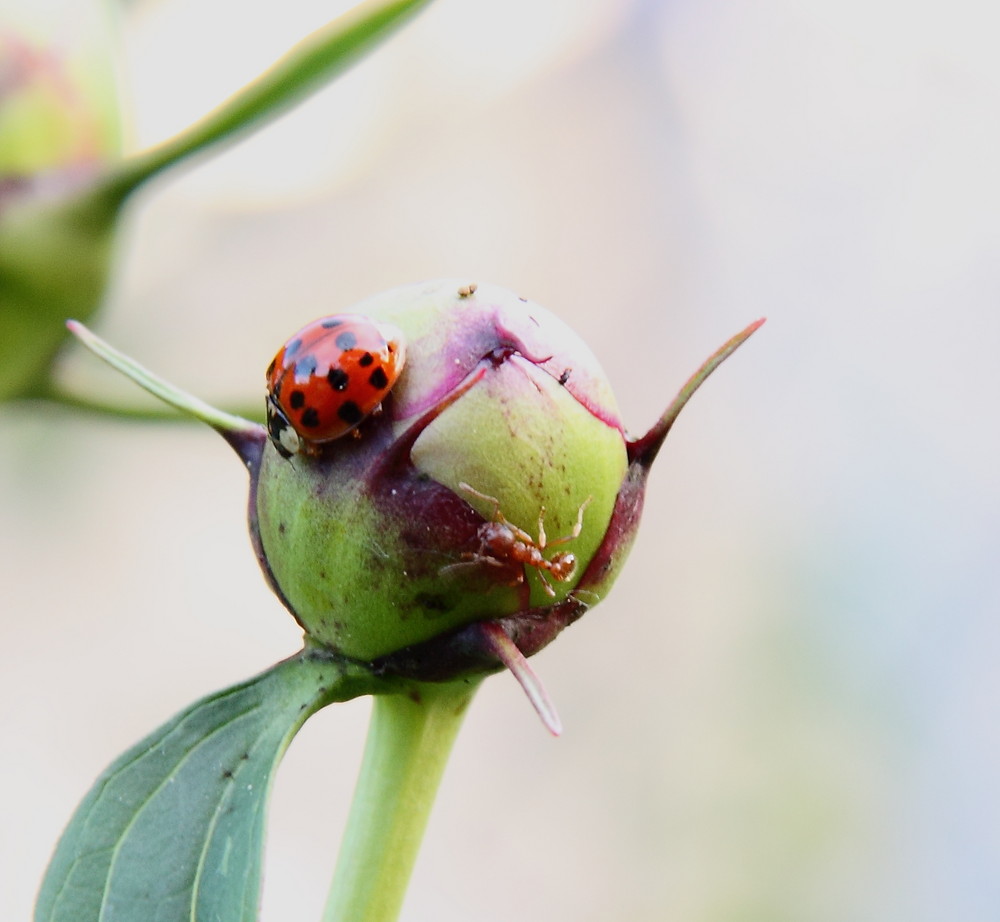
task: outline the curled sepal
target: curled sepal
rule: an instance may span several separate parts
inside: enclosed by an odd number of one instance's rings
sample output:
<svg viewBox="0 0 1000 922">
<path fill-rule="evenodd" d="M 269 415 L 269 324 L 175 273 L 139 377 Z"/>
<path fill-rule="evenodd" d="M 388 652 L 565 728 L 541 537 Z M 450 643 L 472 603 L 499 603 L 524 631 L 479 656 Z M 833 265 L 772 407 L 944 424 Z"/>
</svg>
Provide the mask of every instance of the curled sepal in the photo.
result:
<svg viewBox="0 0 1000 922">
<path fill-rule="evenodd" d="M 531 668 L 526 658 L 514 641 L 506 632 L 498 620 L 481 622 L 477 626 L 483 638 L 484 647 L 494 654 L 510 671 L 519 683 L 547 729 L 555 736 L 560 735 L 563 728 L 561 720 L 552 701 L 539 678 Z"/>
<path fill-rule="evenodd" d="M 630 462 L 642 465 L 647 468 L 652 464 L 666 437 L 681 411 L 696 391 L 719 366 L 730 356 L 758 329 L 765 323 L 766 318 L 760 318 L 732 337 L 710 356 L 688 380 L 654 426 L 643 436 L 628 443 L 628 454 Z"/>
<path fill-rule="evenodd" d="M 261 425 L 241 417 L 218 409 L 168 382 L 110 345 L 78 321 L 68 320 L 66 326 L 86 348 L 151 394 L 170 406 L 209 425 L 225 438 L 250 468 L 257 462 L 265 437 L 264 429 Z"/>
<path fill-rule="evenodd" d="M 194 919 L 233 922 L 257 919 L 266 806 L 275 770 L 292 737 L 311 714 L 327 704 L 370 693 L 374 687 L 371 672 L 321 651 L 308 650 L 273 667 L 257 677 L 199 700 L 124 754 L 104 772 L 82 802 L 63 835 L 44 878 L 34 918 L 36 922 L 99 922 L 112 919 L 122 922 L 190 922 Z"/>
</svg>

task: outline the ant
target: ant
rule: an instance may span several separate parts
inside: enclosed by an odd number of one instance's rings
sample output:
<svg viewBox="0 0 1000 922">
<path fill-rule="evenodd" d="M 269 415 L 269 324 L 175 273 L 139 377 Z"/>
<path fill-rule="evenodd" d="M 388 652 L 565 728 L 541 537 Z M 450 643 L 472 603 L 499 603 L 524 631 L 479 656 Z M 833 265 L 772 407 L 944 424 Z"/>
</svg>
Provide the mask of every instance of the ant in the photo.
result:
<svg viewBox="0 0 1000 922">
<path fill-rule="evenodd" d="M 578 537 L 582 530 L 583 514 L 593 497 L 588 497 L 579 508 L 576 522 L 571 534 L 548 541 L 544 528 L 545 506 L 540 509 L 538 520 L 538 538 L 534 539 L 530 534 L 507 520 L 501 512 L 499 500 L 476 490 L 462 481 L 458 486 L 466 492 L 493 505 L 493 519 L 479 526 L 478 535 L 480 543 L 478 551 L 462 553 L 463 560 L 474 563 L 483 563 L 507 569 L 513 563 L 535 567 L 545 591 L 552 598 L 556 593 L 545 573 L 558 582 L 565 582 L 573 576 L 576 568 L 576 556 L 568 551 L 558 551 L 546 560 L 542 552 L 548 547 L 568 542 Z M 523 568 L 512 584 L 522 583 L 524 579 Z"/>
</svg>

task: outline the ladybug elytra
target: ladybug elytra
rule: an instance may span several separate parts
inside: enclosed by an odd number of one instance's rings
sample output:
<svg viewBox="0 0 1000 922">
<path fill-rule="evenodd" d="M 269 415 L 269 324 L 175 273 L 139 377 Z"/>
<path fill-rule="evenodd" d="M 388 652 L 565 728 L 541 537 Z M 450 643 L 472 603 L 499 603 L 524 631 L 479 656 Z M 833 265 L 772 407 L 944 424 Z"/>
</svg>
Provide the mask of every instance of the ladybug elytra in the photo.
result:
<svg viewBox="0 0 1000 922">
<path fill-rule="evenodd" d="M 266 405 L 268 434 L 279 453 L 286 459 L 297 453 L 318 455 L 322 445 L 350 433 L 379 407 L 398 379 L 405 362 L 405 345 L 399 329 L 356 314 L 342 314 L 322 318 L 307 325 L 285 343 L 268 368 Z"/>
</svg>

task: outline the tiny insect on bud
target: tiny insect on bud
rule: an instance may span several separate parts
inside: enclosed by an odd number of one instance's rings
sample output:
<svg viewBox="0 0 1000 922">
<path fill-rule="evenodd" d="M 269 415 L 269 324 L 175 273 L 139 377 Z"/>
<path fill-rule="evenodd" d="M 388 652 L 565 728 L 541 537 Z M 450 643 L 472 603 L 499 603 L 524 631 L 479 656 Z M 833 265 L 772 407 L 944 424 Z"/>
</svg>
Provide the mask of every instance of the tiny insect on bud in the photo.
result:
<svg viewBox="0 0 1000 922">
<path fill-rule="evenodd" d="M 558 732 L 558 717 L 526 660 L 605 597 L 620 571 L 637 532 L 649 471 L 678 414 L 705 379 L 764 322 L 759 319 L 724 344 L 692 376 L 653 427 L 637 440 L 625 436 L 611 390 L 594 357 L 578 337 L 545 310 L 500 288 L 480 286 L 473 300 L 451 280 L 399 288 L 361 303 L 349 314 L 312 322 L 284 345 L 267 372 L 268 429 L 214 409 L 161 380 L 73 321 L 69 328 L 92 350 L 155 395 L 217 429 L 240 455 L 251 475 L 249 518 L 252 545 L 270 586 L 304 629 L 308 643 L 367 664 L 372 675 L 434 682 L 506 667 L 513 672 L 550 730 Z"/>
<path fill-rule="evenodd" d="M 651 431 L 637 441 L 627 439 L 610 386 L 593 355 L 580 338 L 546 310 L 498 287 L 447 280 L 397 288 L 351 308 L 356 323 L 394 331 L 406 361 L 371 410 L 350 427 L 351 438 L 329 437 L 297 452 L 273 429 L 255 479 L 251 526 L 267 578 L 313 642 L 391 673 L 434 680 L 520 662 L 497 637 L 500 630 L 524 657 L 535 652 L 606 595 L 626 558 L 638 525 L 649 467 L 677 413 L 705 377 L 757 327 L 748 328 L 710 359 Z M 307 346 L 295 336 L 295 386 L 309 394 L 302 405 L 322 406 L 364 390 L 363 377 L 337 374 L 337 358 L 317 340 Z"/>
</svg>

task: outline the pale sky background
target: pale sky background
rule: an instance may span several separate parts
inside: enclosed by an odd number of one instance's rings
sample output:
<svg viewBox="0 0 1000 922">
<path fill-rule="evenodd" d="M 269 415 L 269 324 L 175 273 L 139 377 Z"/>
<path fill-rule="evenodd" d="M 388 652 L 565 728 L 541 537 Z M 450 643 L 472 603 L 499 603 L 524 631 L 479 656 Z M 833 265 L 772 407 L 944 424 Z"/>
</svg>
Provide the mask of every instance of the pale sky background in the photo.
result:
<svg viewBox="0 0 1000 922">
<path fill-rule="evenodd" d="M 214 162 L 159 183 L 137 202 L 116 288 L 98 331 L 147 365 L 210 401 L 258 400 L 267 362 L 292 329 L 392 285 L 445 275 L 503 284 L 553 309 L 589 341 L 606 368 L 631 431 L 643 432 L 705 356 L 756 316 L 770 321 L 687 407 L 653 473 L 640 540 L 612 596 L 534 660 L 567 725 L 558 742 L 546 735 L 511 677 L 488 680 L 463 727 L 409 892 L 403 922 L 660 922 L 994 922 L 1000 915 L 1000 491 L 997 408 L 1000 391 L 1000 67 L 994 6 L 980 2 L 716 0 L 440 0 L 389 44 L 312 102 Z M 4 408 L 0 441 L 1 579 L 0 919 L 26 919 L 54 841 L 95 776 L 123 749 L 196 698 L 253 674 L 298 648 L 298 630 L 261 581 L 244 532 L 245 476 L 235 456 L 208 430 L 135 426 Z M 191 122 L 346 3 L 153 0 L 128 6 L 122 26 L 134 145 L 150 144 Z M 287 754 L 272 806 L 263 920 L 318 920 L 362 747 L 367 703 L 331 707 L 308 724 Z M 71 370 L 123 395 L 133 393 L 79 357 Z M 60 41 L 76 34 L 64 13 Z"/>
</svg>

